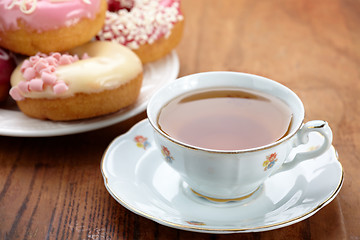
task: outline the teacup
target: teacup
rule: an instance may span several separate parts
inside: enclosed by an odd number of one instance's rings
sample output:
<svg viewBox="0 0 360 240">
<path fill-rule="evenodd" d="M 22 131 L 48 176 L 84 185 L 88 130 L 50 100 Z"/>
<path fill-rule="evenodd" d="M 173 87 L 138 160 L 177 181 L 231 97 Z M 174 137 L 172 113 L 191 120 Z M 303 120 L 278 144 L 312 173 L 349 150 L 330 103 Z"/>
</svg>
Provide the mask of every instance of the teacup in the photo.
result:
<svg viewBox="0 0 360 240">
<path fill-rule="evenodd" d="M 306 160 L 316 161 L 315 157 L 324 153 L 330 146 L 332 142 L 332 132 L 326 121 L 319 120 L 311 121 L 304 123 L 304 106 L 298 96 L 288 88 L 275 81 L 259 76 L 235 72 L 208 72 L 190 75 L 180 78 L 162 87 L 151 97 L 147 109 L 148 120 L 154 131 L 154 137 L 156 145 L 161 152 L 165 160 L 181 177 L 196 194 L 215 201 L 227 201 L 244 199 L 252 195 L 264 182 L 271 175 L 291 169 L 299 163 Z M 188 144 L 168 135 L 159 127 L 158 120 L 159 114 L 163 107 L 176 97 L 186 94 L 193 90 L 224 88 L 230 89 L 247 89 L 271 95 L 286 103 L 292 114 L 291 124 L 285 136 L 278 140 L 262 146 L 247 149 L 233 150 L 220 150 L 204 148 Z M 323 137 L 323 143 L 318 148 L 303 152 L 297 152 L 293 158 L 289 160 L 289 155 L 294 148 L 308 142 L 309 132 L 319 132 Z"/>
</svg>

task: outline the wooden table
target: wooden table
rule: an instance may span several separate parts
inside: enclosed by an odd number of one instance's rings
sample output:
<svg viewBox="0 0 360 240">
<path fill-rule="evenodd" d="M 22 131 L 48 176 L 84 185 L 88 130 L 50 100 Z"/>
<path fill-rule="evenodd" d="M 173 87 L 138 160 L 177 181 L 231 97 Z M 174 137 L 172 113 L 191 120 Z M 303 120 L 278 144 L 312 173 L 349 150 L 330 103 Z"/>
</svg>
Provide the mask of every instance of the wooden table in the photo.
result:
<svg viewBox="0 0 360 240">
<path fill-rule="evenodd" d="M 116 125 L 87 133 L 56 137 L 32 138 L 0 136 L 0 239 L 187 239 L 348 239 L 355 240 L 360 238 L 360 67 L 360 2 L 356 0 L 303 0 L 297 1 L 275 0 L 267 1 L 231 0 L 183 0 L 183 9 L 186 15 L 186 26 L 182 41 L 177 50 L 181 62 L 180 76 L 206 71 L 223 70 L 253 73 L 273 79 L 293 89 L 303 101 L 306 109 L 306 120 L 319 119 L 328 120 L 334 134 L 333 144 L 337 150 L 345 172 L 345 182 L 339 194 L 330 204 L 308 219 L 284 228 L 267 232 L 224 235 L 215 235 L 178 230 L 166 227 L 132 213 L 116 202 L 105 189 L 100 169 L 100 161 L 105 149 L 115 137 L 126 132 L 133 125 L 146 117 L 145 112 Z"/>
</svg>

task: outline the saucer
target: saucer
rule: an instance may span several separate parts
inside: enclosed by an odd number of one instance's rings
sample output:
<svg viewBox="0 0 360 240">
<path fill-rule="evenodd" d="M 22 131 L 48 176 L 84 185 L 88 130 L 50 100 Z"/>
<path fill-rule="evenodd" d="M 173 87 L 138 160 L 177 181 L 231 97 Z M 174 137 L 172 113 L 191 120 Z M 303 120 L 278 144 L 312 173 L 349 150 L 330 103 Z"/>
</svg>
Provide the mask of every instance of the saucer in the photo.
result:
<svg viewBox="0 0 360 240">
<path fill-rule="evenodd" d="M 20 137 L 44 137 L 65 135 L 84 132 L 109 126 L 120 122 L 132 117 L 145 110 L 148 102 L 153 93 L 165 84 L 176 79 L 179 71 L 179 60 L 175 51 L 173 51 L 163 58 L 157 61 L 145 64 L 143 68 L 143 81 L 139 96 L 135 104 L 118 112 L 102 116 L 88 119 L 71 121 L 50 121 L 31 118 L 22 113 L 17 107 L 15 102 L 9 97 L 7 102 L 0 105 L 0 135 Z"/>
<path fill-rule="evenodd" d="M 118 137 L 109 145 L 102 158 L 101 169 L 107 190 L 115 200 L 128 209 L 137 214 L 169 227 L 190 231 L 212 233 L 258 232 L 276 229 L 294 224 L 311 216 L 333 200 L 339 192 L 343 182 L 343 170 L 333 146 L 322 155 L 314 159 L 300 163 L 293 169 L 275 174 L 268 178 L 260 188 L 249 198 L 243 201 L 238 201 L 223 203 L 216 203 L 195 195 L 187 185 L 180 177 L 162 158 L 161 152 L 156 147 L 153 138 L 153 131 L 147 119 L 137 124 L 127 133 Z M 297 148 L 292 152 L 312 150 L 322 144 L 322 136 L 311 132 L 308 143 Z"/>
</svg>

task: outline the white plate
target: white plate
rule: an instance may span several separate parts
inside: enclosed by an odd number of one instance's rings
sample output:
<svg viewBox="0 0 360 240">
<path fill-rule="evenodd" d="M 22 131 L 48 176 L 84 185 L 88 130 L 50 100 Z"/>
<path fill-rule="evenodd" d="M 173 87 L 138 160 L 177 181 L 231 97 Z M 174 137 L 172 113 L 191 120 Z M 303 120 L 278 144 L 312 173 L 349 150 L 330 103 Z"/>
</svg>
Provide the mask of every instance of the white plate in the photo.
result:
<svg viewBox="0 0 360 240">
<path fill-rule="evenodd" d="M 145 110 L 148 102 L 153 93 L 159 88 L 169 81 L 174 80 L 177 78 L 179 71 L 179 62 L 178 57 L 175 51 L 174 51 L 158 61 L 144 65 L 144 74 L 143 83 L 139 97 L 136 103 L 132 106 L 128 108 L 112 114 L 100 117 L 90 119 L 66 122 L 59 122 L 44 120 L 40 120 L 28 117 L 18 110 L 15 102 L 10 100 L 0 108 L 0 135 L 11 136 L 32 137 L 55 136 L 71 134 L 93 130 L 109 126 L 127 119 Z"/>
<path fill-rule="evenodd" d="M 332 147 L 321 156 L 315 159 L 301 163 L 291 170 L 276 174 L 269 178 L 252 197 L 244 201 L 225 203 L 213 203 L 194 195 L 181 180 L 178 174 L 163 161 L 161 153 L 155 146 L 152 136 L 153 132 L 146 118 L 137 124 L 127 133 L 116 138 L 109 146 L 102 159 L 101 168 L 107 190 L 120 204 L 135 213 L 167 226 L 190 231 L 213 233 L 253 232 L 271 230 L 287 226 L 298 222 L 310 217 L 335 198 L 343 184 L 343 169 L 337 158 L 336 150 Z M 313 149 L 321 144 L 322 138 L 319 134 L 311 134 L 309 143 L 294 151 Z M 139 136 L 143 138 L 135 138 Z"/>
</svg>

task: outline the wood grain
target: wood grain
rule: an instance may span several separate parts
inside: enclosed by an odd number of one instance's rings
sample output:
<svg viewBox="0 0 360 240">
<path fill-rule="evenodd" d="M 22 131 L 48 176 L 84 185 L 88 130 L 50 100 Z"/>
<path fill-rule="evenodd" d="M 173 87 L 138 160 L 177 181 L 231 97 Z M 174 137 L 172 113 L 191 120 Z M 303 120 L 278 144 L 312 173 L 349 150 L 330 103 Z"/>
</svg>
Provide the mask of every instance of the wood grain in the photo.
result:
<svg viewBox="0 0 360 240">
<path fill-rule="evenodd" d="M 360 2 L 355 0 L 288 1 L 284 0 L 258 1 L 243 0 L 182 0 L 185 16 L 185 31 L 177 51 L 181 62 L 180 76 L 206 71 L 227 70 L 253 73 L 273 79 L 293 89 L 303 101 L 306 109 L 306 120 L 323 119 L 328 121 L 334 133 L 334 144 L 345 171 L 344 185 L 338 196 L 328 205 L 309 219 L 281 229 L 259 233 L 217 235 L 187 232 L 166 227 L 132 213 L 121 206 L 109 195 L 104 186 L 100 170 L 101 157 L 109 143 L 117 136 L 125 132 L 137 122 L 146 117 L 144 112 L 133 118 L 110 127 L 86 133 L 59 137 L 33 138 L 0 137 L 0 239 L 152 239 L 194 239 L 198 240 L 257 239 L 360 239 L 360 180 L 359 176 L 360 160 Z"/>
</svg>

